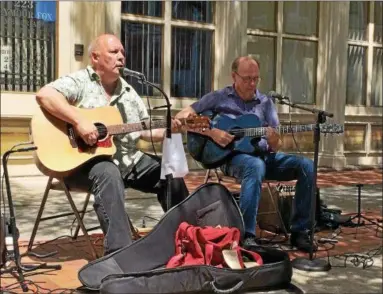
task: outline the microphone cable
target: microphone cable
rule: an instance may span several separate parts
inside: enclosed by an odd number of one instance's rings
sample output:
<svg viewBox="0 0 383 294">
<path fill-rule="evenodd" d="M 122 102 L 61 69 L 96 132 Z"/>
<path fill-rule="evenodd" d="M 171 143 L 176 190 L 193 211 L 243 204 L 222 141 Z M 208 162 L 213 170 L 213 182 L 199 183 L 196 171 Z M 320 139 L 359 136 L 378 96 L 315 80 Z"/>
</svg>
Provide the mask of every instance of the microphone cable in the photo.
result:
<svg viewBox="0 0 383 294">
<path fill-rule="evenodd" d="M 149 123 L 150 139 L 153 151 L 155 156 L 158 157 L 155 147 L 153 139 L 152 128 L 152 110 L 151 108 L 149 96 L 147 94 L 146 98 L 148 106 L 149 119 Z M 146 88 L 148 88 L 148 85 L 146 85 Z"/>
</svg>

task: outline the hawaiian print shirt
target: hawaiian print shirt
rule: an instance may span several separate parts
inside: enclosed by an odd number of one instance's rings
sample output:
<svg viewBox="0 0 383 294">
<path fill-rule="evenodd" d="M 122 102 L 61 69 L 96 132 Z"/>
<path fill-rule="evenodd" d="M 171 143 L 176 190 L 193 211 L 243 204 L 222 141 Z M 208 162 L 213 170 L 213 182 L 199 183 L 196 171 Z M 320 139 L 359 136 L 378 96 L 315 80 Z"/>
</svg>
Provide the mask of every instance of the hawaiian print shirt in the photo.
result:
<svg viewBox="0 0 383 294">
<path fill-rule="evenodd" d="M 80 108 L 93 108 L 107 106 L 114 106 L 118 108 L 121 114 L 124 123 L 133 123 L 141 121 L 148 118 L 148 113 L 145 105 L 134 89 L 124 80 L 121 77 L 119 83 L 109 102 L 103 87 L 100 82 L 100 78 L 95 72 L 92 67 L 88 66 L 87 68 L 62 77 L 47 85 L 52 87 L 65 96 L 69 103 Z M 131 171 L 133 167 L 139 160 L 143 154 L 136 146 L 140 136 L 138 132 L 127 134 L 114 136 L 114 141 L 117 151 L 113 157 L 113 161 L 120 169 L 122 176 L 124 177 Z"/>
</svg>

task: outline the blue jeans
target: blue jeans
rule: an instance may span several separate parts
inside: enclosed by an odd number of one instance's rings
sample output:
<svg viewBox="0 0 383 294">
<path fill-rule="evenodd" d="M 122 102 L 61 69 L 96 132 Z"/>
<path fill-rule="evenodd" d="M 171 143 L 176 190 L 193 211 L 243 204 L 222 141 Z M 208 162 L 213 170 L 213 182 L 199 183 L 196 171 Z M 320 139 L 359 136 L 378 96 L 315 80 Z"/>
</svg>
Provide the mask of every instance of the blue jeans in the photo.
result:
<svg viewBox="0 0 383 294">
<path fill-rule="evenodd" d="M 245 232 L 249 234 L 255 235 L 256 223 L 256 218 L 262 186 L 263 179 L 269 180 L 286 181 L 297 180 L 293 209 L 294 213 L 292 218 L 291 231 L 296 232 L 303 231 L 311 227 L 310 213 L 312 197 L 311 194 L 313 182 L 313 160 L 304 157 L 277 152 L 267 154 L 262 157 L 258 157 L 246 154 L 238 154 L 231 158 L 222 168 L 225 174 L 241 180 L 240 207 L 243 215 L 245 226 Z"/>
</svg>

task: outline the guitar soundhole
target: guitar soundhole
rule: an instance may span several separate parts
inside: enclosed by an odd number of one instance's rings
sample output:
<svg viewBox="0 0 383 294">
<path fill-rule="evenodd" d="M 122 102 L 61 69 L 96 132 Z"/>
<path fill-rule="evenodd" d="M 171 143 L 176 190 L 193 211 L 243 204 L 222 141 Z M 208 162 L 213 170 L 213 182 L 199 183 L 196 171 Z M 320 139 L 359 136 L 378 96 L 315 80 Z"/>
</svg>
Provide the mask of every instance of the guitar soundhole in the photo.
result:
<svg viewBox="0 0 383 294">
<path fill-rule="evenodd" d="M 94 152 L 96 148 L 96 147 L 103 148 L 108 148 L 112 147 L 112 143 L 111 139 L 108 135 L 107 129 L 105 125 L 101 123 L 95 123 L 95 125 L 98 131 L 99 135 L 97 143 L 93 146 L 88 145 L 80 138 L 77 139 L 78 147 L 79 152 Z"/>
<path fill-rule="evenodd" d="M 108 133 L 107 128 L 104 124 L 100 123 L 95 123 L 95 125 L 97 129 L 99 134 L 98 141 L 102 141 L 106 139 L 108 137 Z"/>
</svg>

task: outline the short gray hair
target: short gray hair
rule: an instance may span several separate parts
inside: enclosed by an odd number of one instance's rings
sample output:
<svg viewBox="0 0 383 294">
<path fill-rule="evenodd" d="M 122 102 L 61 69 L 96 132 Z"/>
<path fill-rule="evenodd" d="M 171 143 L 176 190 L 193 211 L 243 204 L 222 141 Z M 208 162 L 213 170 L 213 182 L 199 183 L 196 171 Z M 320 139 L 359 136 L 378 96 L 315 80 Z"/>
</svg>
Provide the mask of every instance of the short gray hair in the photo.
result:
<svg viewBox="0 0 383 294">
<path fill-rule="evenodd" d="M 88 47 L 88 56 L 90 57 L 93 52 L 97 50 L 100 45 L 100 41 L 107 36 L 112 36 L 117 37 L 117 36 L 111 33 L 106 33 L 98 36 L 93 40 L 91 42 Z"/>
<path fill-rule="evenodd" d="M 242 60 L 252 60 L 256 62 L 259 68 L 260 68 L 260 64 L 259 60 L 255 58 L 255 57 L 251 55 L 246 55 L 248 56 L 240 56 L 234 59 L 234 60 L 231 67 L 232 72 L 236 72 L 238 70 L 239 64 Z"/>
</svg>

